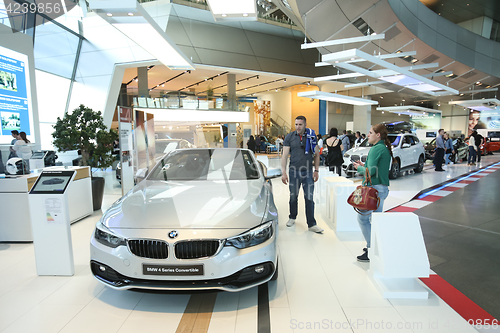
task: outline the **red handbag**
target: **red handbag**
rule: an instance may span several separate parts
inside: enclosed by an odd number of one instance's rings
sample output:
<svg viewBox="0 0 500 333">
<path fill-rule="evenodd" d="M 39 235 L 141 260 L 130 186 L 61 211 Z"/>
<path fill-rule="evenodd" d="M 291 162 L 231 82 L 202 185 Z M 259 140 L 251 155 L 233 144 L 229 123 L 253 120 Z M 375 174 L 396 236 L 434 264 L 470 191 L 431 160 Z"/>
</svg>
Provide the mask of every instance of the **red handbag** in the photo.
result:
<svg viewBox="0 0 500 333">
<path fill-rule="evenodd" d="M 361 185 L 357 187 L 354 191 L 349 197 L 347 201 L 354 209 L 357 213 L 364 215 L 369 214 L 361 211 L 373 211 L 378 208 L 380 203 L 380 199 L 378 195 L 378 190 L 372 187 L 371 178 L 368 168 L 365 172 L 366 176 L 366 181 Z"/>
</svg>

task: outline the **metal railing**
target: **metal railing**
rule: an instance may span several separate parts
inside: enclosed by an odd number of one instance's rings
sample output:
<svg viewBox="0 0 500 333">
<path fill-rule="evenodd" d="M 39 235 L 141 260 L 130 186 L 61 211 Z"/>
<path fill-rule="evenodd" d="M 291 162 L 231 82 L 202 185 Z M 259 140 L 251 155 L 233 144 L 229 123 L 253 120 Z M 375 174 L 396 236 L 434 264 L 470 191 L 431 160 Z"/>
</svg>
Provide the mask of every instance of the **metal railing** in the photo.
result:
<svg viewBox="0 0 500 333">
<path fill-rule="evenodd" d="M 237 101 L 232 109 L 230 101 L 226 96 L 217 97 L 202 95 L 187 94 L 180 92 L 170 92 L 160 97 L 149 97 L 134 95 L 121 96 L 118 103 L 122 106 L 127 106 L 147 108 L 168 109 L 210 110 L 229 111 L 235 111 L 246 112 L 244 104 Z"/>
</svg>

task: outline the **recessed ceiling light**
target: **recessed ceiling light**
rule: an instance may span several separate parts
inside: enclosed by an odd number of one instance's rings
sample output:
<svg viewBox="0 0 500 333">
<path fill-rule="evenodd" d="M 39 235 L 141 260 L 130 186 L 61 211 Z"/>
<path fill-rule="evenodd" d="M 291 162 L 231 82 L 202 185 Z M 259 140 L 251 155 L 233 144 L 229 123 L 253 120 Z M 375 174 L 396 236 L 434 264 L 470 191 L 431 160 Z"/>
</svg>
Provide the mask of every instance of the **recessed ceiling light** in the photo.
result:
<svg viewBox="0 0 500 333">
<path fill-rule="evenodd" d="M 414 63 L 418 61 L 419 60 L 415 58 L 410 61 L 413 63 Z"/>
<path fill-rule="evenodd" d="M 382 99 L 385 97 L 381 96 L 379 97 Z"/>
<path fill-rule="evenodd" d="M 384 114 L 384 111 L 382 111 L 382 114 Z"/>
<path fill-rule="evenodd" d="M 220 16 L 224 17 L 227 17 L 227 14 L 223 14 Z"/>
<path fill-rule="evenodd" d="M 475 83 L 478 85 L 482 84 L 478 81 Z"/>
<path fill-rule="evenodd" d="M 244 13 L 243 16 L 246 17 L 249 15 L 246 13 Z"/>
<path fill-rule="evenodd" d="M 130 12 L 129 11 L 128 16 L 133 16 L 134 14 Z"/>
<path fill-rule="evenodd" d="M 114 16 L 110 13 L 105 14 L 109 17 L 110 17 Z"/>
</svg>

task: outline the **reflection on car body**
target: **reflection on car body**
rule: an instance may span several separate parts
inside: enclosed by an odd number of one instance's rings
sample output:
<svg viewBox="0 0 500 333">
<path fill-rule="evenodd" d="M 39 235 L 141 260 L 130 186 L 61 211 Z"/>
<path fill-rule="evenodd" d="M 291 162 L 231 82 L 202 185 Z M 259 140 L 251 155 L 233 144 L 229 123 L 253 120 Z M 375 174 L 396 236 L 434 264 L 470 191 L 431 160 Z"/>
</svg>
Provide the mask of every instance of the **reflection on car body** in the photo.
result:
<svg viewBox="0 0 500 333">
<path fill-rule="evenodd" d="M 196 148 L 173 151 L 160 160 L 147 178 L 112 205 L 97 224 L 91 240 L 91 267 L 93 275 L 101 282 L 115 289 L 143 288 L 148 289 L 216 289 L 235 291 L 246 289 L 266 282 L 277 276 L 277 252 L 278 214 L 274 203 L 270 178 L 282 176 L 280 169 L 268 169 L 256 160 L 254 154 L 246 149 L 203 149 Z"/>
</svg>

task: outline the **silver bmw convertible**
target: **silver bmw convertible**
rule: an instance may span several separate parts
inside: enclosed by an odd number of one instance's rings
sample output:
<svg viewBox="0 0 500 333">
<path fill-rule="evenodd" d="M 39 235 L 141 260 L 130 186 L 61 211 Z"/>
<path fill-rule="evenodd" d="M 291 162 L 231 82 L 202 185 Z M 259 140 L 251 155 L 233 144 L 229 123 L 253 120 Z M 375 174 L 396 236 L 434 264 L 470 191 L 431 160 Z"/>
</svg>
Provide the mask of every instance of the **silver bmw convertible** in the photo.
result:
<svg viewBox="0 0 500 333">
<path fill-rule="evenodd" d="M 274 203 L 270 178 L 281 177 L 281 169 L 268 169 L 247 149 L 223 149 L 188 149 L 174 150 L 160 160 L 145 180 L 141 182 L 108 209 L 97 224 L 91 239 L 91 270 L 97 280 L 115 289 L 161 289 L 174 290 L 217 289 L 229 291 L 238 291 L 250 288 L 276 278 L 278 261 L 276 241 L 278 230 L 278 213 Z"/>
</svg>

